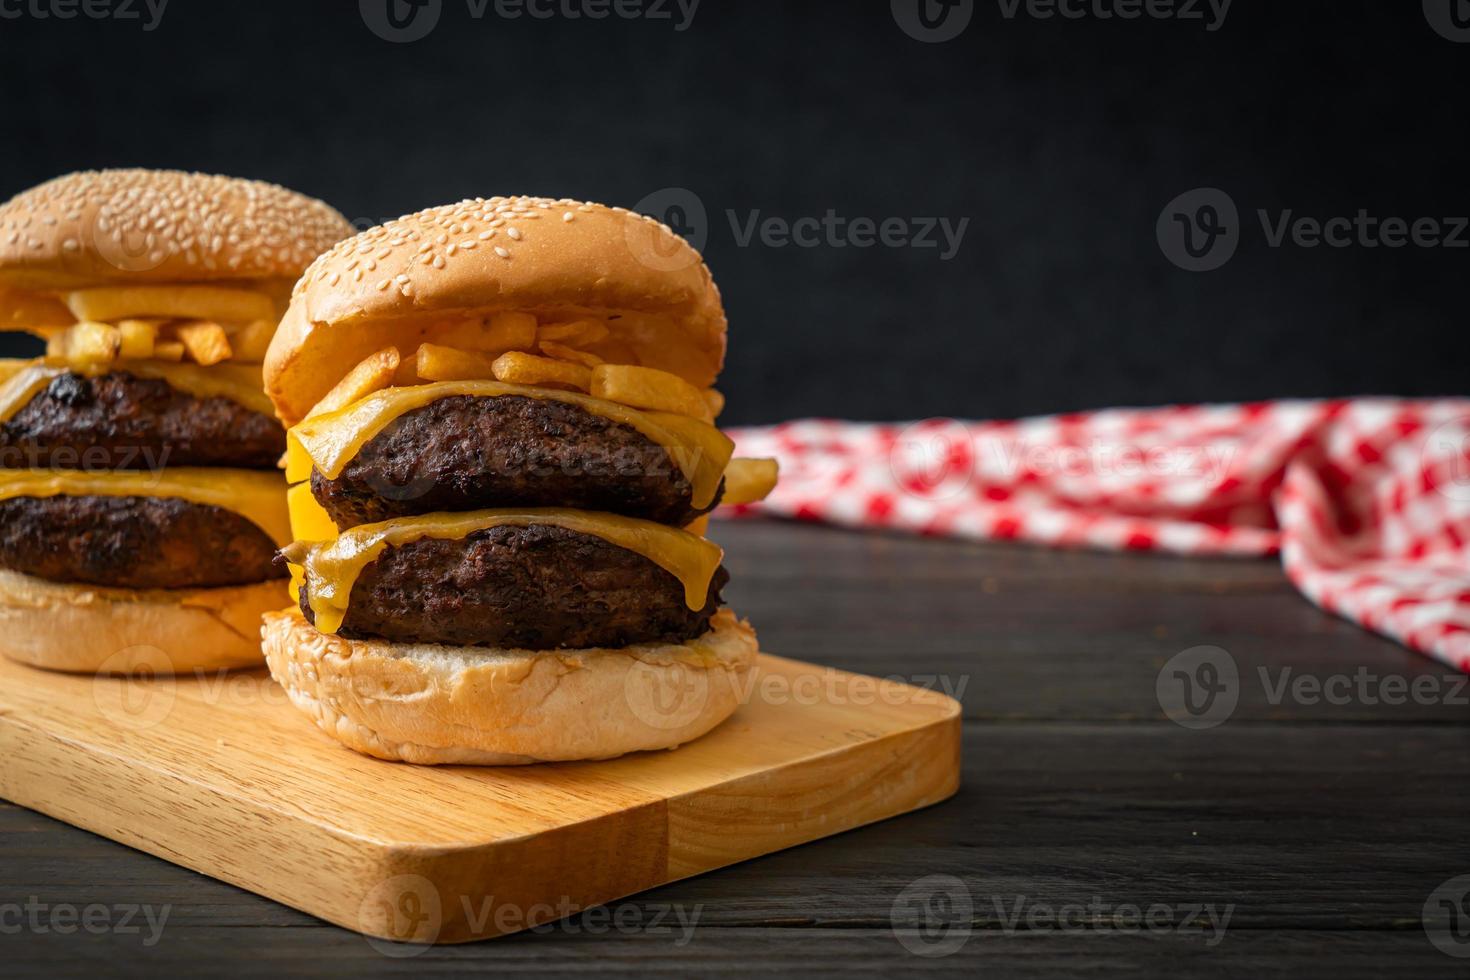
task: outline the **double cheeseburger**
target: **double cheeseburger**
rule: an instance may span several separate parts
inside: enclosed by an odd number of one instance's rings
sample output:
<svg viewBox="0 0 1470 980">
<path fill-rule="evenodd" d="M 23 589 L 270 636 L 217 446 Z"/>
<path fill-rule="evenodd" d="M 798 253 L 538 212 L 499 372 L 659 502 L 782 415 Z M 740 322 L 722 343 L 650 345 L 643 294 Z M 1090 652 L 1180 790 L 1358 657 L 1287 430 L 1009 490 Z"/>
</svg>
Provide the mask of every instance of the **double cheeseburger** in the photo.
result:
<svg viewBox="0 0 1470 980">
<path fill-rule="evenodd" d="M 293 570 L 300 607 L 266 617 L 263 646 L 273 676 L 322 729 L 359 753 L 417 763 L 506 764 L 613 757 L 630 751 L 675 747 L 708 731 L 734 711 L 758 648 L 753 630 L 721 605 L 722 550 L 703 536 L 705 515 L 719 503 L 755 500 L 775 485 L 774 461 L 732 460 L 732 442 L 712 424 L 723 400 L 711 386 L 724 358 L 726 321 L 718 291 L 698 253 L 664 225 L 624 210 L 567 200 L 516 197 L 471 200 L 410 215 L 345 240 L 306 270 L 266 357 L 265 387 L 288 431 L 287 476 L 295 542 L 282 552 Z"/>
<path fill-rule="evenodd" d="M 343 217 L 320 201 L 265 183 L 179 172 L 122 170 L 70 174 L 22 193 L 0 207 L 0 328 L 44 337 L 47 353 L 37 359 L 0 361 L 0 649 L 11 658 L 40 667 L 72 671 L 188 670 L 259 664 L 258 618 L 285 601 L 286 584 L 272 557 L 290 535 L 277 462 L 285 447 L 284 433 L 262 391 L 261 364 L 294 282 L 312 259 L 353 231 Z"/>
</svg>

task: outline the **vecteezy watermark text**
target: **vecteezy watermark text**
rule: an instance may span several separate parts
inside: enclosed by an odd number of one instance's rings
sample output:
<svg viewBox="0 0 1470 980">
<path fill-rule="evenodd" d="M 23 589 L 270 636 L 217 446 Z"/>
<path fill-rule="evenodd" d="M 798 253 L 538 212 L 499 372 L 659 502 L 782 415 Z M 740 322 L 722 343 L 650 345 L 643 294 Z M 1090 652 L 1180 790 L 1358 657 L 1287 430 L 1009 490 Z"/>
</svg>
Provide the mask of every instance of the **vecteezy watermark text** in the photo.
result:
<svg viewBox="0 0 1470 980">
<path fill-rule="evenodd" d="M 1234 0 L 994 0 L 1002 20 L 1013 21 L 1023 18 L 1036 21 L 1132 21 L 1139 20 L 1174 21 L 1187 24 L 1202 24 L 1207 32 L 1213 33 L 1223 27 Z M 900 28 L 913 39 L 927 43 L 941 43 L 958 37 L 969 27 L 975 12 L 976 0 L 890 0 L 892 17 Z"/>
<path fill-rule="evenodd" d="M 733 242 L 738 248 L 859 249 L 875 248 L 933 250 L 942 262 L 955 258 L 971 221 L 969 217 L 925 216 L 847 216 L 830 207 L 820 214 L 771 215 L 758 208 L 745 211 L 725 208 L 724 213 Z M 644 196 L 630 210 L 658 219 L 700 252 L 705 250 L 714 228 L 704 201 L 692 190 L 681 187 L 664 187 Z M 630 233 L 628 244 L 640 262 L 668 272 L 694 259 L 685 250 L 663 252 L 639 235 Z"/>
<path fill-rule="evenodd" d="M 1316 216 L 1300 215 L 1290 208 L 1273 211 L 1259 208 L 1254 212 L 1264 241 L 1269 248 L 1397 249 L 1405 247 L 1459 249 L 1470 248 L 1470 216 L 1429 216 L 1407 217 L 1375 214 L 1363 207 L 1351 215 Z M 1202 187 L 1178 195 L 1164 207 L 1156 223 L 1156 237 L 1161 250 L 1170 263 L 1188 271 L 1201 272 L 1219 269 L 1233 257 L 1248 229 L 1230 195 L 1218 188 Z"/>
<path fill-rule="evenodd" d="M 677 948 L 689 945 L 705 909 L 702 904 L 627 902 L 605 905 L 585 905 L 568 896 L 525 904 L 488 895 L 444 895 L 436 884 L 419 874 L 403 874 L 381 880 L 361 899 L 357 923 L 372 948 L 391 958 L 411 958 L 429 950 L 442 933 L 447 918 L 458 918 L 473 936 L 503 935 L 518 932 L 605 935 L 611 933 L 670 937 Z"/>
<path fill-rule="evenodd" d="M 142 946 L 152 947 L 158 943 L 172 909 L 172 905 L 157 906 L 131 903 L 113 904 L 92 903 L 82 906 L 69 903 L 47 903 L 32 895 L 24 902 L 0 902 L 0 935 L 16 935 L 22 933 L 37 935 L 72 935 L 78 932 L 94 935 L 142 935 Z"/>
<path fill-rule="evenodd" d="M 874 218 L 870 217 L 843 217 L 830 207 L 823 215 L 788 218 L 780 216 L 763 216 L 760 210 L 753 210 L 742 216 L 735 210 L 727 209 L 725 213 L 737 247 L 745 248 L 756 242 L 767 248 L 870 248 L 876 246 L 891 248 L 940 249 L 939 261 L 949 261 L 957 254 L 970 221 L 968 217 L 954 219 L 936 216 Z"/>
<path fill-rule="evenodd" d="M 1013 20 L 1022 15 L 1038 20 L 1057 18 L 1069 20 L 1132 20 L 1145 19 L 1203 23 L 1207 32 L 1215 32 L 1222 27 L 1234 0 L 995 0 L 1004 19 Z"/>
<path fill-rule="evenodd" d="M 1086 903 L 1076 902 L 1054 905 L 1030 900 L 1028 896 L 1018 895 L 1006 899 L 999 896 L 992 896 L 992 908 L 1003 931 L 1013 933 L 1021 930 L 1058 932 L 1065 934 L 1117 933 L 1122 934 L 1158 934 L 1197 931 L 1204 933 L 1206 947 L 1217 947 L 1224 939 L 1235 908 L 1233 903 L 1218 905 L 1210 903 L 1152 903 L 1146 907 L 1128 903 L 1114 904 L 1096 896 Z"/>
<path fill-rule="evenodd" d="M 601 20 L 612 18 L 670 24 L 675 32 L 687 31 L 692 24 L 701 0 L 464 0 L 465 11 L 470 20 L 481 21 L 492 15 L 499 20 L 514 21 L 524 18 L 535 20 Z M 361 18 L 370 31 L 383 40 L 395 43 L 410 43 L 427 37 L 438 25 L 444 13 L 445 0 L 359 0 L 359 11 Z"/>
<path fill-rule="evenodd" d="M 79 17 L 91 20 L 113 20 L 123 22 L 141 22 L 143 32 L 152 32 L 159 26 L 170 0 L 0 0 L 0 19 L 9 20 L 31 19 L 68 21 Z"/>
<path fill-rule="evenodd" d="M 1336 707 L 1359 706 L 1470 706 L 1470 676 L 1459 674 L 1426 674 L 1408 675 L 1378 672 L 1362 665 L 1352 671 L 1323 674 L 1299 672 L 1291 667 L 1257 666 L 1253 679 L 1266 703 L 1274 707 L 1286 703 L 1308 707 L 1327 705 Z M 1170 657 L 1156 676 L 1156 697 L 1167 718 L 1186 729 L 1210 729 L 1224 723 L 1235 713 L 1245 684 L 1236 660 L 1229 652 L 1217 646 L 1196 646 Z"/>
</svg>

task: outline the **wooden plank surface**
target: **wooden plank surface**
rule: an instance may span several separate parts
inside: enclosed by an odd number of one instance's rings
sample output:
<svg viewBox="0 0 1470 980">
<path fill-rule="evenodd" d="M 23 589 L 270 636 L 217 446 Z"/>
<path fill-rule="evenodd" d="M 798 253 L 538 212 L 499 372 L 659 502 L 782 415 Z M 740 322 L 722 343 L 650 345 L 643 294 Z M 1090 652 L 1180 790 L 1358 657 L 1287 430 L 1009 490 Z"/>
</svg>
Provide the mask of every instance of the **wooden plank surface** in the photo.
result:
<svg viewBox="0 0 1470 980">
<path fill-rule="evenodd" d="M 476 972 L 719 975 L 793 972 L 823 976 L 919 971 L 958 976 L 1465 976 L 1468 961 L 1441 952 L 1425 932 L 1424 905 L 1442 882 L 1470 871 L 1462 830 L 1470 801 L 1470 716 L 1455 674 L 1315 610 L 1294 594 L 1274 564 L 1074 553 L 855 534 L 804 526 L 752 523 L 720 527 L 734 578 L 728 595 L 761 629 L 763 644 L 776 653 L 951 689 L 964 704 L 964 783 L 957 797 L 923 811 L 649 891 L 566 923 L 494 941 L 393 958 L 354 934 L 22 809 L 0 806 L 1 902 L 32 897 L 49 905 L 170 906 L 160 939 L 145 947 L 148 933 L 40 934 L 28 928 L 7 942 L 7 968 L 17 976 L 48 975 L 59 967 L 140 975 L 213 966 L 239 975 L 423 975 Z M 1221 646 L 1237 661 L 1243 680 L 1235 713 L 1217 728 L 1192 732 L 1167 721 L 1155 694 L 1159 669 L 1174 653 L 1203 643 Z M 1257 669 L 1323 678 L 1364 670 L 1376 677 L 1431 678 L 1436 697 L 1397 705 L 1353 694 L 1343 704 L 1309 703 L 1254 680 Z M 926 931 L 904 891 L 931 875 L 954 875 L 969 899 L 967 919 L 935 906 Z M 1173 926 L 1133 933 L 1109 929 L 1109 915 L 1128 904 L 1167 906 Z M 1178 924 L 1206 905 L 1233 907 L 1222 941 Z M 1059 928 L 1023 916 L 1096 902 L 1103 911 Z M 948 956 L 917 957 L 947 934 L 964 939 Z"/>
<path fill-rule="evenodd" d="M 610 761 L 525 767 L 408 766 L 359 756 L 318 733 L 303 714 L 282 700 L 266 672 L 137 679 L 47 674 L 0 660 L 0 796 L 371 936 L 430 943 L 493 938 L 660 885 L 932 804 L 955 792 L 959 765 L 959 706 L 939 693 L 764 655 L 745 679 L 740 708 L 724 725 L 675 752 L 634 753 Z"/>
</svg>

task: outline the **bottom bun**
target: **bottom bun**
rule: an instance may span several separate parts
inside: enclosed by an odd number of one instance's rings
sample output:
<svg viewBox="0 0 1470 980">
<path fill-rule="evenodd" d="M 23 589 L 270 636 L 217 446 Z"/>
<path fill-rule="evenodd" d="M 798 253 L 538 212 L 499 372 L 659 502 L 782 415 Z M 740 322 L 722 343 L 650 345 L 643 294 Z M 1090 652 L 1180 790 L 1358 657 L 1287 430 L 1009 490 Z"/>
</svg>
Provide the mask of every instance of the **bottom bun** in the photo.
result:
<svg viewBox="0 0 1470 980">
<path fill-rule="evenodd" d="M 681 644 L 640 644 L 623 648 L 538 651 L 392 643 L 381 640 L 353 640 L 319 632 L 294 609 L 266 616 L 263 649 L 273 677 L 322 729 L 352 749 L 377 758 L 423 764 L 519 765 L 537 762 L 606 759 L 635 751 L 673 748 L 706 733 L 734 712 L 746 690 L 742 682 L 757 658 L 757 640 L 749 625 L 723 609 L 712 618 L 710 632 Z"/>
<path fill-rule="evenodd" d="M 279 608 L 288 597 L 285 579 L 232 587 L 170 590 L 154 589 L 139 590 L 54 582 L 0 569 L 0 652 L 14 661 L 56 671 L 123 674 L 146 670 L 159 674 L 258 666 L 262 663 L 258 634 L 262 614 Z"/>
</svg>

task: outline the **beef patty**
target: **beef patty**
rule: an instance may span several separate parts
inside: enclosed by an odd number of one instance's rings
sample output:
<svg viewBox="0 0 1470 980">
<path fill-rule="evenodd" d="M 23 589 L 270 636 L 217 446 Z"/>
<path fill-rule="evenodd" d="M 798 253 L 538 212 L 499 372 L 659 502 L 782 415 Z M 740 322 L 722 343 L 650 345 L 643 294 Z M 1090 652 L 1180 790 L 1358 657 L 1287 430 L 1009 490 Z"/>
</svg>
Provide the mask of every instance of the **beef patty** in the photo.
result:
<svg viewBox="0 0 1470 980">
<path fill-rule="evenodd" d="M 73 373 L 58 376 L 8 421 L 0 424 L 0 468 L 141 469 L 168 466 L 226 466 L 242 468 L 274 469 L 285 448 L 285 434 L 277 421 L 220 396 L 200 399 L 171 387 L 165 380 L 117 371 L 91 378 Z"/>
<path fill-rule="evenodd" d="M 633 428 L 560 401 L 519 396 L 479 397 L 451 396 L 401 416 L 365 444 L 334 481 L 313 472 L 311 491 L 341 528 L 423 513 L 528 506 L 553 506 L 614 513 L 681 527 L 714 507 L 692 508 L 692 487 L 666 451 Z"/>
<path fill-rule="evenodd" d="M 228 510 L 172 498 L 87 496 L 56 496 L 44 498 L 23 497 L 0 501 L 0 567 L 54 581 L 126 588 L 180 588 L 242 585 L 283 577 L 286 573 L 273 562 L 275 547 L 267 533 L 246 518 Z"/>
<path fill-rule="evenodd" d="M 729 574 L 718 568 L 702 610 L 688 609 L 681 581 L 652 561 L 595 537 L 548 525 L 493 527 L 456 540 L 427 538 L 387 550 L 364 568 L 353 588 L 339 634 L 351 638 L 377 637 L 393 641 L 543 649 L 623 646 L 644 642 L 682 642 L 707 632 Z M 308 601 L 308 587 L 302 589 L 301 606 L 307 620 L 315 621 Z"/>
</svg>

